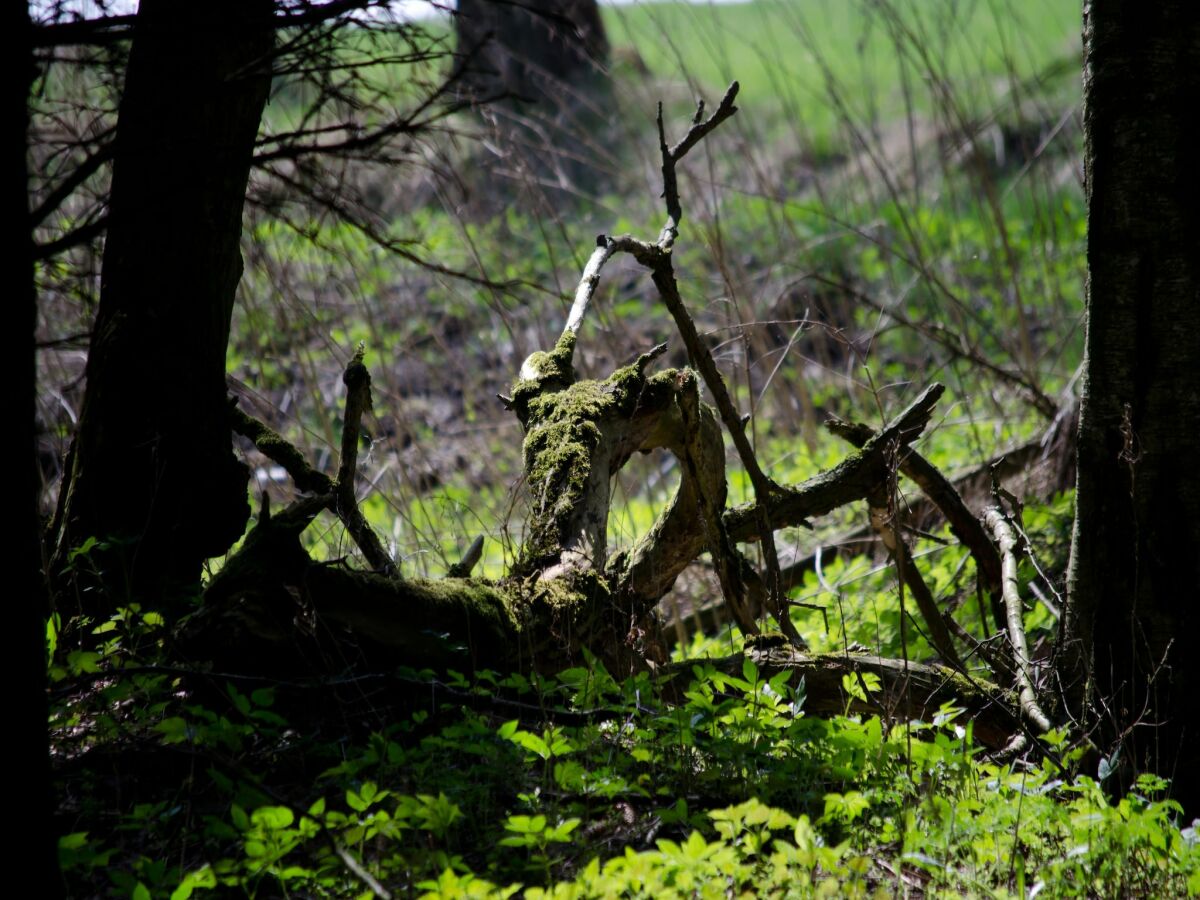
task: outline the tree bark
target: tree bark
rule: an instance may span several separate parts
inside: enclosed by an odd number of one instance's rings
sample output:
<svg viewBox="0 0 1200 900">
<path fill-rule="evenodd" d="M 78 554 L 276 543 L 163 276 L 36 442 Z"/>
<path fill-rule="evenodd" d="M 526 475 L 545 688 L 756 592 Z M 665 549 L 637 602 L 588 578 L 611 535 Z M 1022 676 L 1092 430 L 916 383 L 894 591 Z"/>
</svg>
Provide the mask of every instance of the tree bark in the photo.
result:
<svg viewBox="0 0 1200 900">
<path fill-rule="evenodd" d="M 1200 690 L 1200 656 L 1191 644 L 1200 626 L 1200 467 L 1200 362 L 1197 358 L 1200 323 L 1200 185 L 1192 128 L 1200 87 L 1200 6 L 1192 0 L 1163 0 L 1150 4 L 1121 0 L 1089 0 L 1084 4 L 1086 165 L 1089 218 L 1086 358 L 1078 445 L 1077 511 L 1069 575 L 1068 608 L 1057 666 L 1072 714 L 1098 730 L 1100 750 L 1108 755 L 1119 747 L 1129 775 L 1148 769 L 1174 779 L 1174 794 L 1194 814 L 1200 810 Z"/>
<path fill-rule="evenodd" d="M 273 3 L 268 0 L 224 0 L 202 5 L 146 0 L 140 6 L 119 116 L 107 239 L 104 251 L 100 307 L 89 352 L 86 392 L 56 544 L 56 568 L 61 572 L 72 550 L 92 536 L 104 542 L 90 559 L 108 590 L 80 592 L 80 609 L 96 615 L 131 598 L 160 603 L 197 589 L 204 559 L 224 553 L 242 533 L 249 513 L 246 469 L 232 454 L 225 384 L 225 355 L 236 288 L 241 274 L 241 218 L 255 138 L 270 85 Z"/>
<path fill-rule="evenodd" d="M 10 388 L 10 421 L 16 423 L 15 443 L 18 455 L 16 511 L 20 543 L 15 583 L 12 587 L 13 659 L 12 751 L 14 770 L 20 772 L 29 816 L 22 828 L 14 830 L 12 851 L 27 864 L 30 877 L 48 899 L 63 896 L 63 888 L 58 863 L 50 776 L 46 689 L 46 598 L 38 511 L 40 487 L 36 457 L 36 353 L 37 297 L 34 275 L 34 244 L 28 197 L 27 140 L 29 91 L 35 72 L 32 51 L 32 28 L 27 5 L 9 4 L 0 26 L 5 57 L 16 64 L 5 84 L 3 114 L 10 127 L 3 145 L 4 207 L 17 227 L 17 237 L 9 245 L 7 271 L 15 308 L 11 325 L 5 332 L 7 354 L 18 374 Z"/>
<path fill-rule="evenodd" d="M 498 185 L 515 177 L 519 184 L 532 177 L 545 188 L 567 188 L 561 198 L 571 197 L 574 190 L 592 185 L 604 174 L 593 159 L 604 154 L 604 112 L 611 107 L 611 96 L 597 102 L 605 87 L 609 45 L 596 0 L 536 0 L 514 3 L 503 0 L 459 0 L 455 21 L 457 49 L 464 71 L 460 83 L 464 98 L 477 105 L 494 131 L 502 152 L 479 160 L 487 171 L 488 192 L 494 194 Z"/>
<path fill-rule="evenodd" d="M 518 103 L 548 103 L 553 107 L 562 102 L 561 92 L 564 85 L 585 85 L 595 78 L 608 56 L 609 45 L 596 0 L 535 0 L 519 4 L 489 0 L 459 0 L 455 22 L 458 50 L 468 65 L 467 85 L 475 97 L 503 97 Z"/>
</svg>

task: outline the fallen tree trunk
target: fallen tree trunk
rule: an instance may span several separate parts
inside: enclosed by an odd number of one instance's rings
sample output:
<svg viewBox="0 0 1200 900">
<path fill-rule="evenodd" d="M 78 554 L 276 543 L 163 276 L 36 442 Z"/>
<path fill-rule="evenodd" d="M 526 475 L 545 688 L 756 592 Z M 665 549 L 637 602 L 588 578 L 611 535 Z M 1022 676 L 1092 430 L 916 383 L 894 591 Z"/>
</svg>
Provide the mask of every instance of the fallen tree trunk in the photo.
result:
<svg viewBox="0 0 1200 900">
<path fill-rule="evenodd" d="M 865 499 L 877 505 L 928 422 L 944 388 L 932 384 L 878 433 L 860 435 L 861 448 L 832 469 L 797 485 L 778 485 L 758 468 L 732 398 L 685 310 L 669 261 L 681 216 L 673 166 L 696 143 L 732 112 L 736 84 L 707 121 L 698 114 L 685 140 L 670 148 L 660 130 L 668 219 L 656 243 L 602 235 L 584 271 L 565 330 L 553 348 L 527 358 L 505 402 L 524 427 L 523 459 L 529 503 L 523 547 L 507 576 L 495 582 L 476 578 L 416 579 L 405 577 L 357 507 L 354 488 L 359 417 L 371 407 L 370 384 L 361 348 L 346 369 L 347 399 L 341 460 L 335 480 L 314 471 L 296 448 L 236 408 L 231 412 L 235 429 L 291 473 L 296 484 L 312 493 L 273 516 L 265 501 L 258 523 L 208 587 L 202 607 L 177 632 L 179 652 L 235 670 L 337 672 L 355 668 L 556 671 L 582 661 L 586 648 L 616 677 L 667 664 L 666 643 L 653 610 L 683 570 L 705 551 L 711 556 L 727 604 L 745 636 L 760 632 L 754 609 L 767 609 L 782 632 L 748 641 L 760 666 L 791 668 L 805 675 L 811 712 L 828 713 L 857 709 L 843 691 L 842 675 L 874 672 L 883 689 L 858 703 L 896 719 L 927 718 L 948 702 L 967 711 L 986 745 L 1003 746 L 1021 726 L 1014 699 L 999 689 L 951 670 L 865 656 L 809 656 L 789 617 L 773 552 L 774 532 Z M 602 380 L 578 380 L 572 364 L 578 333 L 605 262 L 617 252 L 628 252 L 651 271 L 699 369 L 649 370 L 666 346 L 657 347 Z M 607 536 L 611 482 L 633 453 L 670 452 L 680 464 L 680 486 L 649 532 L 627 550 L 610 557 Z M 323 510 L 339 517 L 373 571 L 314 561 L 302 547 L 301 534 Z M 723 423 L 755 481 L 755 503 L 728 510 Z M 737 545 L 761 541 L 768 569 L 764 580 Z M 701 379 L 720 403 L 719 411 L 700 401 Z M 946 633 L 946 659 L 958 659 Z"/>
<path fill-rule="evenodd" d="M 499 583 L 461 577 L 429 581 L 314 562 L 301 547 L 300 533 L 344 491 L 324 490 L 272 516 L 266 506 L 243 545 L 208 586 L 204 608 L 186 623 L 179 638 L 190 654 L 235 662 L 252 659 L 311 664 L 327 655 L 336 664 L 348 657 L 331 649 L 339 644 L 372 658 L 410 666 L 557 668 L 576 662 L 584 645 L 618 674 L 665 661 L 664 643 L 652 612 L 678 575 L 719 536 L 704 508 L 723 509 L 726 492 L 723 445 L 714 412 L 699 402 L 695 375 L 686 369 L 646 374 L 653 352 L 603 381 L 566 382 L 574 336 L 537 362 L 543 377 L 519 379 L 512 404 L 527 424 L 525 458 L 532 508 L 523 551 L 511 574 Z M 767 508 L 776 529 L 865 497 L 886 477 L 894 448 L 919 436 L 943 388 L 936 384 L 925 391 L 857 455 L 802 484 L 784 488 Z M 665 449 L 679 457 L 683 474 L 678 492 L 650 531 L 629 550 L 608 559 L 606 530 L 611 478 L 634 452 Z M 726 534 L 746 540 L 758 535 L 738 522 L 746 513 L 734 509 L 719 518 Z M 260 443 L 261 448 L 296 467 L 294 451 L 275 441 Z M 753 581 L 749 564 L 737 553 L 738 576 Z M 361 514 L 341 508 L 347 518 Z"/>
</svg>

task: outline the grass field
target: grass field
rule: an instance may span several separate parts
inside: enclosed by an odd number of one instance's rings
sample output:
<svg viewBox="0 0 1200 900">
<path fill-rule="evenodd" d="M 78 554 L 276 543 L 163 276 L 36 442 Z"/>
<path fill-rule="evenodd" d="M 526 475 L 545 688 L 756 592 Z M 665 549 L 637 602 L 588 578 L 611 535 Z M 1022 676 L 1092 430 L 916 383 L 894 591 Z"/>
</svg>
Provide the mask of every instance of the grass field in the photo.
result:
<svg viewBox="0 0 1200 900">
<path fill-rule="evenodd" d="M 836 86 L 849 110 L 878 123 L 907 115 L 905 92 L 918 99 L 926 94 L 912 79 L 936 75 L 943 90 L 972 112 L 987 111 L 997 84 L 1035 93 L 1064 90 L 1063 81 L 1078 85 L 1081 28 L 1078 4 L 1067 0 L 1016 3 L 999 0 L 948 3 L 908 2 L 886 4 L 837 0 L 757 0 L 733 4 L 638 3 L 605 9 L 612 44 L 634 48 L 651 73 L 660 77 L 685 81 L 695 90 L 712 96 L 736 78 L 742 85 L 741 104 L 755 117 L 798 119 L 814 140 L 826 139 L 845 115 L 829 102 L 831 88 Z M 917 103 L 918 112 L 930 112 L 928 103 Z"/>
</svg>

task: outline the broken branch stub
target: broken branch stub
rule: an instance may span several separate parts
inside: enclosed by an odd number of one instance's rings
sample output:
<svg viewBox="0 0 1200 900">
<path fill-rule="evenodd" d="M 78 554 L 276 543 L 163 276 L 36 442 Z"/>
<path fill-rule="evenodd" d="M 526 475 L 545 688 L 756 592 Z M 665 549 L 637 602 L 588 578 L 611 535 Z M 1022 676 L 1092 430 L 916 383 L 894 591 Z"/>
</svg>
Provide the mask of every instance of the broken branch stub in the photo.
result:
<svg viewBox="0 0 1200 900">
<path fill-rule="evenodd" d="M 258 451 L 285 469 L 298 490 L 314 494 L 316 498 L 307 498 L 288 508 L 292 512 L 302 511 L 307 517 L 303 530 L 322 509 L 327 509 L 339 518 L 373 570 L 389 576 L 397 574 L 395 563 L 359 509 L 355 492 L 358 444 L 361 432 L 361 417 L 372 408 L 370 375 L 364 363 L 365 349 L 361 343 L 344 371 L 343 380 L 347 387 L 339 470 L 334 480 L 310 465 L 299 450 L 263 423 L 231 404 L 230 421 L 233 431 L 251 440 Z"/>
</svg>

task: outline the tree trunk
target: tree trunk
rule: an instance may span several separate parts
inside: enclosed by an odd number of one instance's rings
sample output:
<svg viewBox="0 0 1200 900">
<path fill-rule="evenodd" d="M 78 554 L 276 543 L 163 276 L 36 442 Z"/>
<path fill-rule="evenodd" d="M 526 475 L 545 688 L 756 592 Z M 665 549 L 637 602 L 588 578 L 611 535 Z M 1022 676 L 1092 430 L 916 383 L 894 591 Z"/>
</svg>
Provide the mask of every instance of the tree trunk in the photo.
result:
<svg viewBox="0 0 1200 900">
<path fill-rule="evenodd" d="M 195 591 L 204 559 L 224 553 L 243 531 L 248 516 L 247 471 L 232 454 L 225 384 L 225 356 L 235 293 L 242 267 L 239 247 L 242 212 L 254 142 L 269 88 L 273 5 L 269 0 L 221 0 L 203 5 L 142 0 L 119 116 L 100 306 L 89 353 L 86 392 L 56 544 L 56 568 L 61 571 L 71 551 L 92 536 L 103 542 L 89 558 L 107 590 L 80 592 L 82 610 L 97 614 L 130 598 L 169 603 L 182 592 Z"/>
<path fill-rule="evenodd" d="M 595 183 L 601 175 L 593 160 L 603 154 L 604 109 L 611 108 L 610 98 L 598 98 L 605 86 L 609 45 L 596 0 L 533 0 L 527 3 L 512 3 L 505 0 L 459 0 L 455 22 L 458 52 L 464 71 L 461 81 L 463 97 L 477 104 L 492 128 L 499 153 L 481 159 L 490 193 L 508 178 L 526 186 L 531 179 L 546 188 L 565 188 L 563 200 Z"/>
<path fill-rule="evenodd" d="M 29 89 L 35 73 L 32 52 L 32 29 L 27 5 L 10 4 L 0 25 L 5 57 L 16 64 L 4 91 L 4 118 L 10 123 L 9 138 L 3 145 L 4 207 L 17 227 L 17 237 L 9 245 L 7 271 L 14 309 L 10 326 L 5 330 L 7 355 L 19 375 L 10 389 L 13 400 L 9 420 L 15 424 L 18 468 L 15 510 L 19 539 L 17 574 L 10 589 L 13 628 L 11 670 L 14 675 L 10 694 L 13 698 L 11 753 L 14 770 L 20 772 L 30 814 L 23 827 L 14 830 L 12 851 L 26 863 L 30 877 L 46 898 L 63 896 L 52 814 L 46 696 L 46 595 L 38 516 L 40 486 L 36 460 L 36 355 L 37 297 L 34 276 L 34 245 L 28 201 L 27 142 Z"/>
<path fill-rule="evenodd" d="M 518 4 L 488 0 L 460 0 L 455 18 L 458 50 L 469 67 L 465 81 L 474 95 L 485 97 L 504 95 L 517 102 L 558 104 L 562 85 L 583 85 L 595 78 L 608 56 L 608 43 L 596 0 L 539 0 Z"/>
<path fill-rule="evenodd" d="M 1200 689 L 1200 654 L 1191 645 L 1200 627 L 1200 467 L 1200 249 L 1200 179 L 1190 131 L 1200 93 L 1200 6 L 1193 0 L 1163 0 L 1151 4 L 1122 0 L 1089 0 L 1084 4 L 1086 165 L 1089 217 L 1086 361 L 1078 445 L 1077 513 L 1069 578 L 1068 615 L 1058 659 L 1059 674 L 1074 714 L 1099 729 L 1101 751 L 1110 754 L 1119 747 L 1128 772 L 1151 770 L 1175 779 L 1175 794 L 1193 814 L 1200 812 Z"/>
</svg>

